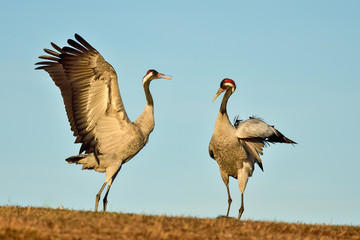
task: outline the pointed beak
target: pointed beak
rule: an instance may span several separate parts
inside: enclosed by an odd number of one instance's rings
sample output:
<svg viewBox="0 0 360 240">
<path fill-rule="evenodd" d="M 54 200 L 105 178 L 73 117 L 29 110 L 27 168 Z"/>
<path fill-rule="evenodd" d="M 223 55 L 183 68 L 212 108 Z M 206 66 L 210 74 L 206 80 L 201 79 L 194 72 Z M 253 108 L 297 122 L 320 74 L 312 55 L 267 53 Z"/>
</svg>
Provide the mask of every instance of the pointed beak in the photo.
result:
<svg viewBox="0 0 360 240">
<path fill-rule="evenodd" d="M 159 73 L 158 72 L 157 78 L 162 79 L 166 79 L 171 80 L 172 76 L 170 75 Z"/>
<path fill-rule="evenodd" d="M 226 91 L 224 89 L 220 88 L 219 89 L 212 100 L 213 102 L 222 92 Z"/>
</svg>

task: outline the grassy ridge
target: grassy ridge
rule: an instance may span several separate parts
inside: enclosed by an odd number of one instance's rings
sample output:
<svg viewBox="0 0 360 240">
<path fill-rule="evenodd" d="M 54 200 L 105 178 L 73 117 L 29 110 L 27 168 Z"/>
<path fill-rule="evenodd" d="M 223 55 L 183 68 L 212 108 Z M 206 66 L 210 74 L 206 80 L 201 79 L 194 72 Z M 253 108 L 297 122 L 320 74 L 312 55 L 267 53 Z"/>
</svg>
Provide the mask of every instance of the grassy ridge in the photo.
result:
<svg viewBox="0 0 360 240">
<path fill-rule="evenodd" d="M 155 216 L 115 213 L 95 213 L 91 212 L 28 207 L 19 207 L 8 206 L 4 207 L 0 207 L 0 239 L 120 239 L 180 239 L 184 240 L 191 239 L 360 239 L 360 226 L 337 226 L 323 225 L 293 224 L 277 222 L 243 221 L 238 221 L 234 219 L 204 219 L 185 217 L 177 217 Z"/>
</svg>

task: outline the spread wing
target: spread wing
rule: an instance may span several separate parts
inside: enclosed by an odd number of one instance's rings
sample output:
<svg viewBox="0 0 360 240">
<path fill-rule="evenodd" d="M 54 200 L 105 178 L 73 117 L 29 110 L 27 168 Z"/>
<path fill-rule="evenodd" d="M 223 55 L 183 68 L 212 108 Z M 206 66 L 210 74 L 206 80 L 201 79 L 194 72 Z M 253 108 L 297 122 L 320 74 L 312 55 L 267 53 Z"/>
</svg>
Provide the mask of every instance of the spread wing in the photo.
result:
<svg viewBox="0 0 360 240">
<path fill-rule="evenodd" d="M 80 153 L 84 151 L 88 153 L 93 152 L 98 143 L 100 138 L 104 138 L 104 146 L 107 146 L 107 141 L 112 137 L 108 137 L 106 131 L 111 131 L 117 134 L 121 134 L 123 127 L 131 123 L 126 113 L 120 94 L 118 86 L 116 73 L 112 66 L 104 60 L 100 53 L 81 37 L 75 33 L 76 40 L 68 39 L 69 46 L 61 48 L 55 44 L 51 43 L 55 50 L 43 49 L 48 55 L 38 57 L 46 60 L 35 64 L 40 66 L 35 69 L 44 69 L 51 77 L 55 83 L 60 89 L 64 102 L 69 122 L 76 138 L 75 143 L 82 143 Z M 97 130 L 96 125 L 104 119 L 111 123 L 109 128 L 101 129 Z"/>
<path fill-rule="evenodd" d="M 273 143 L 286 143 L 295 144 L 297 143 L 287 138 L 279 131 L 272 126 L 269 125 L 263 121 L 257 118 L 251 117 L 249 120 L 242 121 L 235 126 L 236 128 L 235 134 L 236 136 L 245 148 L 248 154 L 255 158 L 256 161 L 262 170 L 263 170 L 262 162 L 260 157 L 263 153 L 263 149 L 266 144 Z"/>
</svg>

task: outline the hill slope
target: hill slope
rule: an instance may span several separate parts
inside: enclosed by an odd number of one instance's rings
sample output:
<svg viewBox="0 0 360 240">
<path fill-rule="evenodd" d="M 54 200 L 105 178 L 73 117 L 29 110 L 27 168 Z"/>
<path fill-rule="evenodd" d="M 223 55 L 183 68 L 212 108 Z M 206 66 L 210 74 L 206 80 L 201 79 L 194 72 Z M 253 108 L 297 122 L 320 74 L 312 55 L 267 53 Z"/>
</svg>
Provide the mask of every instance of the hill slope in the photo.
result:
<svg viewBox="0 0 360 240">
<path fill-rule="evenodd" d="M 292 224 L 277 222 L 243 221 L 239 221 L 230 218 L 208 219 L 204 219 L 185 217 L 152 216 L 118 213 L 95 213 L 91 212 L 28 207 L 17 207 L 8 206 L 4 207 L 0 207 L 0 239 L 179 239 L 183 240 L 192 239 L 360 239 L 360 226 L 336 226 L 322 225 Z"/>
</svg>

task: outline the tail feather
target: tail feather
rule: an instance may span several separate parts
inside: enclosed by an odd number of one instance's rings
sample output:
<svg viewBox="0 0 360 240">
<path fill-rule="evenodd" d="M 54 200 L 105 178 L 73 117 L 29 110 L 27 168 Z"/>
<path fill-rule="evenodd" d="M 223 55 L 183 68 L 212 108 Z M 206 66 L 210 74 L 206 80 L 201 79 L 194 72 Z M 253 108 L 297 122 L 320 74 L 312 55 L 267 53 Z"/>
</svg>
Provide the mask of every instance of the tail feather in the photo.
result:
<svg viewBox="0 0 360 240">
<path fill-rule="evenodd" d="M 93 169 L 99 172 L 105 172 L 106 169 L 100 165 L 98 163 L 94 155 L 95 154 L 82 154 L 78 155 L 72 156 L 66 159 L 66 161 L 70 164 L 74 163 L 77 164 L 82 164 L 82 170 L 88 169 L 89 170 Z"/>
<path fill-rule="evenodd" d="M 82 155 L 78 155 L 72 156 L 66 159 L 66 160 L 69 164 L 73 163 L 77 164 L 81 164 L 78 162 L 82 159 L 86 157 L 86 155 L 84 154 L 80 154 Z"/>
</svg>

